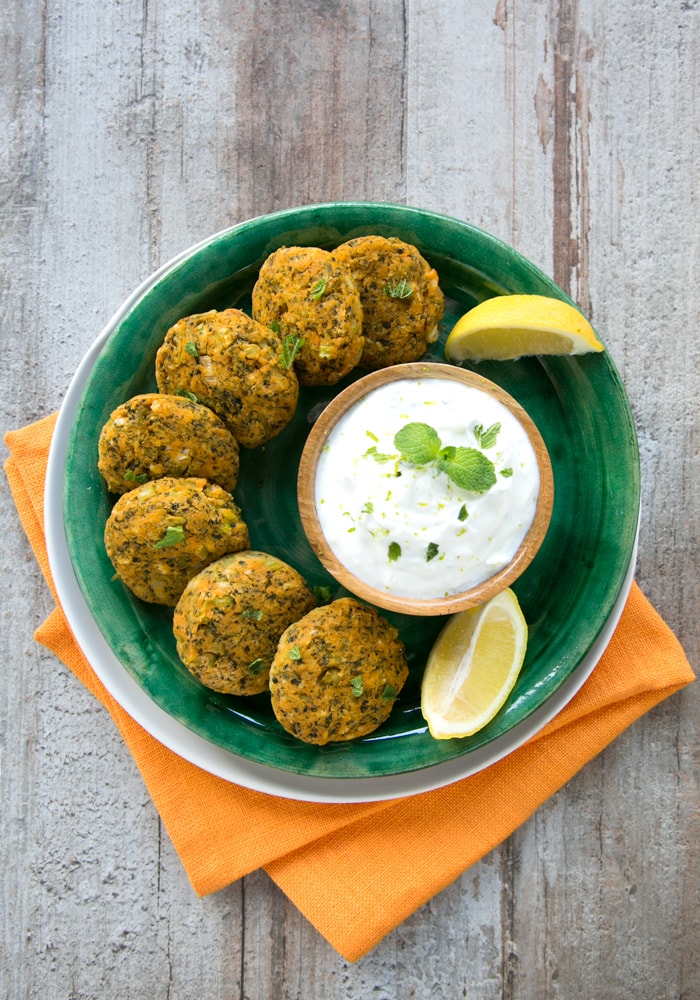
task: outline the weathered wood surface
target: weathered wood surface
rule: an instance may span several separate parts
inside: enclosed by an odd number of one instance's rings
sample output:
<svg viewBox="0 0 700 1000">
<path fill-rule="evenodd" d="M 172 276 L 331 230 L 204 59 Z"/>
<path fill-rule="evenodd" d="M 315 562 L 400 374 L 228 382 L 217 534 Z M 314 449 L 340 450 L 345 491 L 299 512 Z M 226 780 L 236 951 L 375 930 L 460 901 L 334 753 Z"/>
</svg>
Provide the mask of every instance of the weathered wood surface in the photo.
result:
<svg viewBox="0 0 700 1000">
<path fill-rule="evenodd" d="M 286 206 L 333 199 L 402 201 L 468 219 L 516 246 L 571 292 L 602 332 L 630 394 L 641 443 L 644 505 L 637 580 L 683 642 L 693 664 L 700 664 L 698 569 L 698 89 L 700 11 L 696 0 L 644 4 L 631 0 L 361 0 L 121 1 L 6 0 L 2 8 L 1 246 L 2 430 L 55 410 L 84 351 L 125 296 L 158 265 L 197 240 L 241 219 Z M 352 967 L 338 957 L 261 872 L 203 901 L 195 898 L 143 784 L 107 714 L 55 659 L 32 642 L 32 631 L 52 606 L 3 484 L 2 599 L 2 940 L 0 995 L 15 998 L 319 998 L 665 998 L 700 998 L 699 697 L 696 685 L 669 700 L 633 726 L 511 837 Z"/>
</svg>

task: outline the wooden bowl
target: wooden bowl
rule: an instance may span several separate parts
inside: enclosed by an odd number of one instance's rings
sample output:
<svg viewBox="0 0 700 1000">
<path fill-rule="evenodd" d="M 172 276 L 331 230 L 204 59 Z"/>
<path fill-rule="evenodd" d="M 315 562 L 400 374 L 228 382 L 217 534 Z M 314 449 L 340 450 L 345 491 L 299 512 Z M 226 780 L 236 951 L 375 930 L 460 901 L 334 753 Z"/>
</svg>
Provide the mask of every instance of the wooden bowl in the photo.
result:
<svg viewBox="0 0 700 1000">
<path fill-rule="evenodd" d="M 325 568 L 340 584 L 357 597 L 383 609 L 419 616 L 435 616 L 454 613 L 484 603 L 514 582 L 524 571 L 538 552 L 548 528 L 552 511 L 554 490 L 552 468 L 545 444 L 535 424 L 515 399 L 494 383 L 473 372 L 444 364 L 414 362 L 378 370 L 356 381 L 334 398 L 318 417 L 308 437 L 300 461 L 297 484 L 299 509 L 302 525 L 311 546 Z M 404 596 L 381 589 L 375 581 L 362 579 L 339 558 L 324 534 L 317 506 L 316 489 L 319 460 L 331 434 L 343 417 L 369 394 L 392 381 L 436 379 L 453 381 L 486 394 L 509 411 L 524 431 L 534 453 L 539 475 L 539 484 L 533 517 L 529 527 L 509 562 L 490 575 L 461 592 L 422 597 Z"/>
</svg>

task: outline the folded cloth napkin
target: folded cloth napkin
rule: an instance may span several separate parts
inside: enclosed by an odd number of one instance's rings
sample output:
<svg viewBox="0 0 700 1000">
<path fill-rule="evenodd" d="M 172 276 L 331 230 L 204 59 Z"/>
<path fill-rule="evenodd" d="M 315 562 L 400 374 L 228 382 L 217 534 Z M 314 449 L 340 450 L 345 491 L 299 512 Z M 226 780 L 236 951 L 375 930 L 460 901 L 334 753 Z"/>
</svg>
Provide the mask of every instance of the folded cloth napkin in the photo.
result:
<svg viewBox="0 0 700 1000">
<path fill-rule="evenodd" d="M 191 882 L 198 895 L 212 893 L 261 866 L 344 959 L 356 961 L 402 921 L 515 830 L 546 800 L 621 732 L 653 706 L 695 678 L 678 642 L 635 584 L 606 653 L 578 694 L 539 734 L 513 753 L 481 772 L 443 788 L 398 800 L 361 804 L 320 804 L 295 801 L 255 792 L 206 773 L 158 743 L 120 708 L 98 679 L 73 638 L 60 606 L 37 630 L 36 639 L 55 653 L 108 709 L 133 756 Z M 53 416 L 5 436 L 10 453 L 5 467 L 19 515 L 41 568 L 52 590 L 43 530 L 43 489 L 48 451 L 55 420 Z"/>
</svg>

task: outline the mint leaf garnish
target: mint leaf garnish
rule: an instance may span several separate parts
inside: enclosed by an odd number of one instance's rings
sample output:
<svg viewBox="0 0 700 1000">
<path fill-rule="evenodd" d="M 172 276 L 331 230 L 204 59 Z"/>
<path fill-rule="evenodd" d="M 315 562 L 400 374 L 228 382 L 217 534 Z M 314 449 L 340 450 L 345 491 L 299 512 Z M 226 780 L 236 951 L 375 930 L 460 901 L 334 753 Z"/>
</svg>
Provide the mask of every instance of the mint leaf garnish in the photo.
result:
<svg viewBox="0 0 700 1000">
<path fill-rule="evenodd" d="M 486 449 L 490 448 L 494 446 L 501 428 L 500 422 L 496 422 L 486 429 L 480 424 L 476 425 L 474 429 L 474 434 L 481 448 Z"/>
<path fill-rule="evenodd" d="M 440 451 L 437 461 L 438 468 L 447 474 L 452 481 L 461 489 L 476 493 L 485 493 L 496 481 L 496 477 L 493 463 L 481 452 L 476 449 L 470 448 L 448 446 Z"/>
<path fill-rule="evenodd" d="M 403 459 L 415 465 L 423 465 L 436 459 L 440 450 L 441 444 L 440 438 L 434 428 L 427 424 L 419 422 L 410 422 L 399 430 L 394 437 L 394 444 L 400 451 Z"/>
</svg>

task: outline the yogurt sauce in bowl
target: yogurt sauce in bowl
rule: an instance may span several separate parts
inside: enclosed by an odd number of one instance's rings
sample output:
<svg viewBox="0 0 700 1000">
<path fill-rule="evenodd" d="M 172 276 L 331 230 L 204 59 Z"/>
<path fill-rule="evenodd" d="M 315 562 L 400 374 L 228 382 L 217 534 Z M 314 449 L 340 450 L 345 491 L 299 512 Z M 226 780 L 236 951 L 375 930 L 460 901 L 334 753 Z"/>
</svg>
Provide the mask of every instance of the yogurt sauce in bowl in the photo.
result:
<svg viewBox="0 0 700 1000">
<path fill-rule="evenodd" d="M 508 394 L 481 376 L 451 366 L 415 363 L 377 371 L 353 384 L 327 407 L 312 430 L 300 463 L 299 494 L 301 519 L 312 545 L 328 570 L 351 591 L 381 607 L 416 614 L 443 614 L 482 602 L 514 580 L 531 561 L 545 534 L 552 506 L 552 474 L 544 443 L 529 417 Z"/>
</svg>

